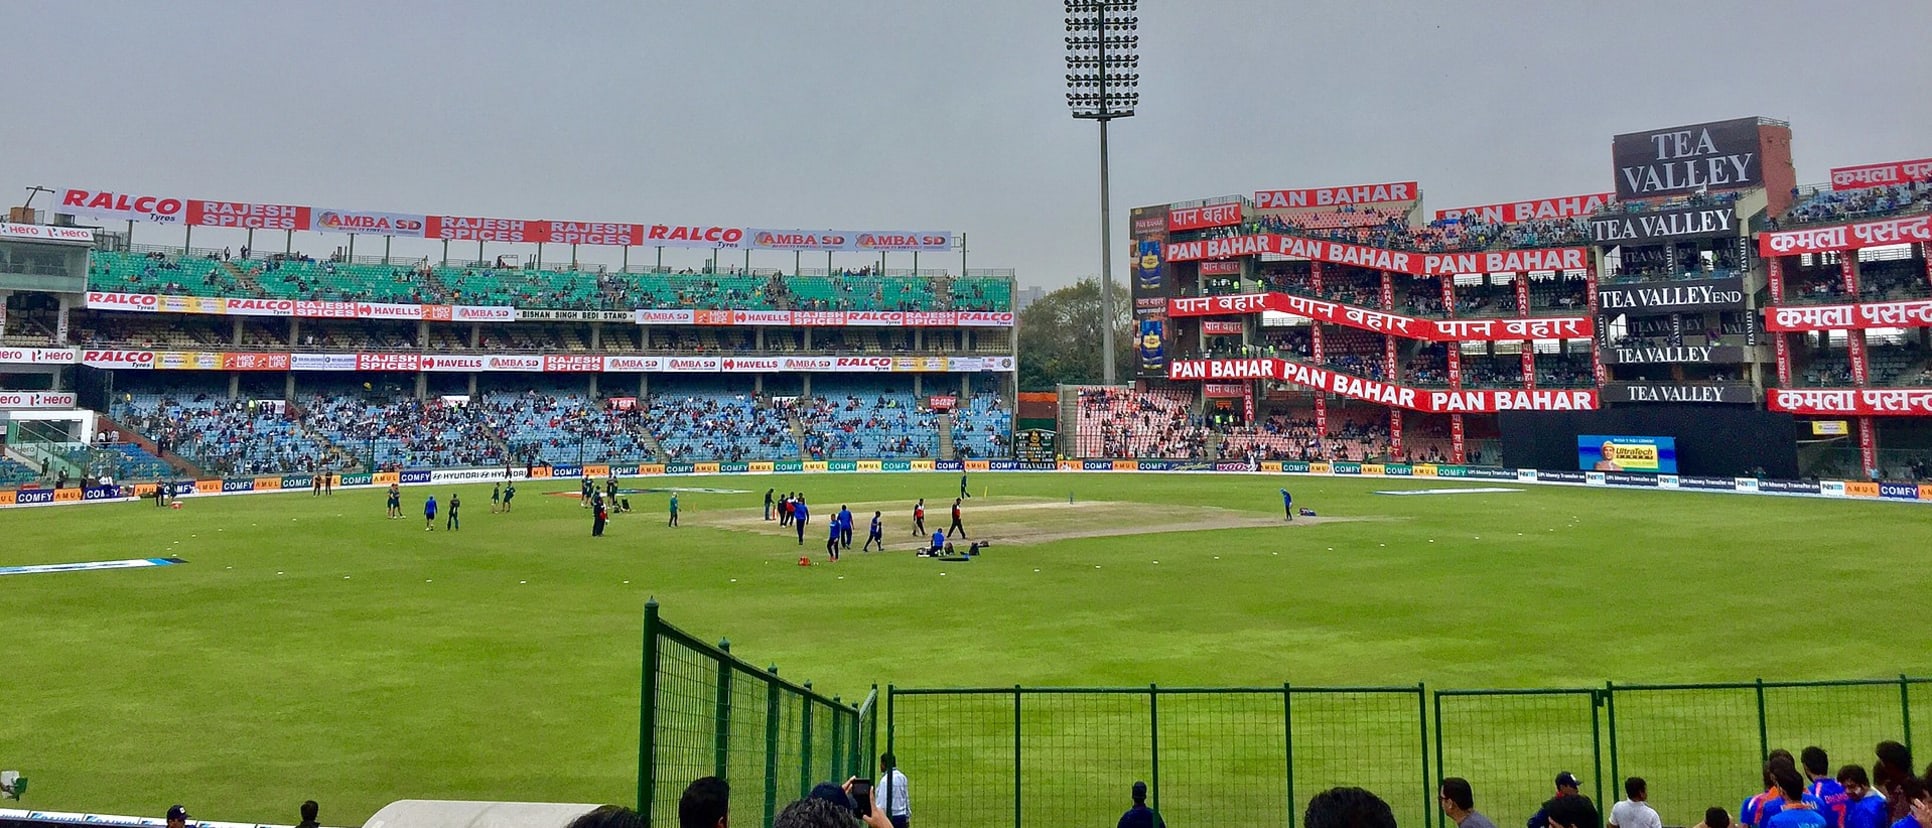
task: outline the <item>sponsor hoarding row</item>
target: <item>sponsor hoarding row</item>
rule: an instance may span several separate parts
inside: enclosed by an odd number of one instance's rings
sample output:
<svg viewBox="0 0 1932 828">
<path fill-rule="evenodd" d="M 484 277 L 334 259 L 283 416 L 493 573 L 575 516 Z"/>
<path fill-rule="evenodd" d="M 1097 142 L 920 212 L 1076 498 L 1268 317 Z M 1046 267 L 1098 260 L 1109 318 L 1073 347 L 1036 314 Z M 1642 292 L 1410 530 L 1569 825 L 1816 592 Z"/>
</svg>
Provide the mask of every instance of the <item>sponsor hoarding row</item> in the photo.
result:
<svg viewBox="0 0 1932 828">
<path fill-rule="evenodd" d="M 1190 317 L 1257 314 L 1272 311 L 1365 330 L 1430 341 L 1510 341 L 1530 339 L 1591 339 L 1596 329 L 1590 316 L 1538 317 L 1511 319 L 1422 319 L 1291 294 L 1274 292 L 1168 299 L 1167 313 L 1172 317 Z"/>
<path fill-rule="evenodd" d="M 45 408 L 74 408 L 77 404 L 77 395 L 71 392 L 8 391 L 0 390 L 0 409 Z"/>
<path fill-rule="evenodd" d="M 874 230 L 783 230 L 721 225 L 539 220 L 377 211 L 373 210 L 213 200 L 119 190 L 59 188 L 55 212 L 105 219 L 184 225 L 291 231 L 313 231 L 478 242 L 783 250 L 792 251 L 944 252 L 953 248 L 952 231 Z"/>
<path fill-rule="evenodd" d="M 79 352 L 78 362 L 96 368 L 144 370 L 490 372 L 595 373 L 698 373 L 837 372 L 841 373 L 942 372 L 967 373 L 1014 371 L 1013 356 L 978 357 L 804 356 L 749 357 L 564 354 L 500 354 L 462 355 L 386 352 L 330 353 L 187 352 L 114 349 L 87 349 Z"/>
<path fill-rule="evenodd" d="M 1362 204 L 1391 203 L 1417 201 L 1420 197 L 1419 184 L 1414 181 L 1333 187 L 1256 191 L 1253 198 L 1255 206 L 1262 209 L 1289 209 L 1329 207 Z"/>
<path fill-rule="evenodd" d="M 1507 203 L 1437 210 L 1434 215 L 1435 220 L 1458 219 L 1497 224 L 1513 224 L 1534 221 L 1594 216 L 1615 201 L 1616 193 L 1594 193 L 1588 194 Z"/>
<path fill-rule="evenodd" d="M 1048 463 L 997 459 L 957 461 L 929 460 L 766 461 L 745 463 L 595 464 L 524 468 L 415 469 L 389 473 L 339 475 L 336 488 L 495 482 L 504 480 L 601 478 L 610 473 L 620 477 L 713 474 L 923 472 L 936 471 L 1125 472 L 1244 473 L 1440 479 L 1763 494 L 1932 502 L 1932 484 L 1831 480 L 1808 481 L 1637 473 L 1622 471 L 1541 470 L 1448 464 L 1297 461 L 1218 461 L 1135 459 L 1066 459 Z M 310 489 L 314 478 L 307 474 L 62 489 L 0 490 L 0 507 L 107 502 L 150 496 L 162 484 L 176 497 L 214 496 Z"/>
<path fill-rule="evenodd" d="M 433 305 L 136 294 L 112 292 L 88 292 L 84 298 L 89 309 L 152 313 L 455 322 L 543 322 L 566 321 L 632 322 L 644 325 L 848 327 L 1012 327 L 1014 318 L 1011 312 L 979 311 L 937 311 L 933 312 L 654 309 L 610 311 L 527 310 L 504 306 Z"/>
<path fill-rule="evenodd" d="M 1362 245 L 1273 234 L 1254 234 L 1166 244 L 1165 260 L 1171 262 L 1215 260 L 1269 254 L 1420 276 L 1586 270 L 1589 266 L 1588 250 L 1581 247 L 1552 248 L 1451 253 L 1423 253 L 1389 250 Z"/>
<path fill-rule="evenodd" d="M 687 309 L 639 309 L 632 312 L 632 321 L 640 325 L 827 327 L 1012 327 L 1014 313 L 987 311 L 808 311 L 786 310 L 723 310 Z"/>
<path fill-rule="evenodd" d="M 1460 390 L 1414 388 L 1358 377 L 1287 360 L 1272 358 L 1252 358 L 1248 359 L 1176 360 L 1170 363 L 1169 380 L 1184 381 L 1268 379 L 1292 383 L 1317 390 L 1387 406 L 1433 413 L 1482 413 L 1513 410 L 1542 410 L 1555 411 L 1594 410 L 1598 408 L 1597 392 L 1592 389 L 1482 389 Z"/>
<path fill-rule="evenodd" d="M 19 224 L 7 222 L 0 222 L 0 238 L 15 240 L 52 242 L 91 245 L 95 239 L 91 228 L 64 227 L 32 224 Z"/>
<path fill-rule="evenodd" d="M 1802 415 L 1907 416 L 1932 416 L 1932 388 L 1885 388 L 1881 389 L 1827 388 L 1767 389 L 1767 406 L 1770 410 Z"/>
<path fill-rule="evenodd" d="M 79 360 L 79 350 L 74 348 L 8 347 L 0 347 L 0 364 L 73 364 Z"/>
</svg>

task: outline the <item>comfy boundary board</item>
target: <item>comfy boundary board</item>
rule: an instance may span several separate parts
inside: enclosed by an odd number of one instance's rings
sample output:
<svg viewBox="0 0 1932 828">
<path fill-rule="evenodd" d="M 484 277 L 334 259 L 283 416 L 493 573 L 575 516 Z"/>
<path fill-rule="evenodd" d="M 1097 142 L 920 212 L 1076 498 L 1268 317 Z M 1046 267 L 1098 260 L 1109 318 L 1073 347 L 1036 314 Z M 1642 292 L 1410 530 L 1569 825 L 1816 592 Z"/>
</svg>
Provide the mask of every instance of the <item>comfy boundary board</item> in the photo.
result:
<svg viewBox="0 0 1932 828">
<path fill-rule="evenodd" d="M 659 477 L 809 473 L 976 472 L 1085 473 L 1115 472 L 1383 478 L 1505 482 L 1529 484 L 1932 503 L 1932 483 L 1836 480 L 1792 480 L 1569 470 L 1544 470 L 1446 464 L 1277 461 L 1266 462 L 1084 459 L 1059 462 L 895 460 L 767 461 L 742 463 L 596 464 L 519 468 L 408 469 L 398 472 L 341 474 L 333 486 L 340 489 L 557 479 Z M 56 490 L 30 489 L 0 491 L 0 508 L 131 501 L 150 497 L 160 484 L 144 483 L 122 486 Z M 312 491 L 313 476 L 301 475 L 174 481 L 171 497 L 188 498 L 269 492 Z"/>
</svg>

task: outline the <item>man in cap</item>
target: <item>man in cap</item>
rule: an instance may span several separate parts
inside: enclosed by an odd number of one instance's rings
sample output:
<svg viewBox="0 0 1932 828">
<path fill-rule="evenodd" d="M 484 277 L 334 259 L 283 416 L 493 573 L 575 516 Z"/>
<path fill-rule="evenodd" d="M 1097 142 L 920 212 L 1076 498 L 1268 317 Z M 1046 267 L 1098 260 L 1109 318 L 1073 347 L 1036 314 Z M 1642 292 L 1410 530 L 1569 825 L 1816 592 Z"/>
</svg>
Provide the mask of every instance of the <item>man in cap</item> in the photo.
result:
<svg viewBox="0 0 1932 828">
<path fill-rule="evenodd" d="M 1556 796 L 1546 802 L 1542 806 L 1527 822 L 1527 828 L 1549 828 L 1548 812 L 1552 804 L 1566 797 L 1582 797 L 1586 803 L 1589 799 L 1580 795 L 1580 782 L 1572 773 L 1565 771 L 1558 774 L 1555 779 Z"/>
<path fill-rule="evenodd" d="M 1146 804 L 1147 794 L 1147 784 L 1142 781 L 1137 781 L 1132 784 L 1131 793 L 1133 804 L 1118 821 L 1117 828 L 1165 828 L 1164 820 Z"/>
<path fill-rule="evenodd" d="M 187 821 L 191 818 L 184 805 L 176 804 L 168 809 L 166 816 L 167 828 L 185 828 Z"/>
</svg>

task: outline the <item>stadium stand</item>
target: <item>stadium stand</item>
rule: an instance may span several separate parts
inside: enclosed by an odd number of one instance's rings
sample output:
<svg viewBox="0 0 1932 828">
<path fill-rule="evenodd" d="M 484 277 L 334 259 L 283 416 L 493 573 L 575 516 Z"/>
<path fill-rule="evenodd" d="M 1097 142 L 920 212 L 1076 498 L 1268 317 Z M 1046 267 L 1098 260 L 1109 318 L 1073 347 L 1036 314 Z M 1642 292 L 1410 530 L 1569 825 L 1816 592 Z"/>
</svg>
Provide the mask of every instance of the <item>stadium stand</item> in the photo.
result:
<svg viewBox="0 0 1932 828">
<path fill-rule="evenodd" d="M 788 407 L 800 426 L 805 458 L 814 460 L 874 457 L 892 459 L 937 457 L 939 415 L 923 409 L 908 387 L 887 381 L 870 383 L 849 379 L 808 399 L 796 399 Z"/>
<path fill-rule="evenodd" d="M 40 475 L 31 468 L 8 458 L 0 457 L 0 486 L 13 487 L 31 483 L 39 480 Z"/>
<path fill-rule="evenodd" d="M 1801 188 L 1793 193 L 1798 199 L 1772 226 L 1794 226 L 1834 223 L 1882 216 L 1921 212 L 1932 209 L 1932 183 L 1922 181 L 1854 190 L 1832 190 L 1829 185 Z"/>
<path fill-rule="evenodd" d="M 1012 414 L 997 393 L 979 392 L 964 400 L 953 412 L 952 440 L 954 452 L 961 457 L 986 458 L 1007 456 L 1011 450 Z"/>
<path fill-rule="evenodd" d="M 798 457 L 798 436 L 792 429 L 786 412 L 745 391 L 726 388 L 720 383 L 695 381 L 681 384 L 676 392 L 638 401 L 647 408 L 644 416 L 651 425 L 667 459 L 681 461 L 717 459 L 723 461 L 773 460 Z"/>
<path fill-rule="evenodd" d="M 1175 390 L 1136 391 L 1125 389 L 1102 388 L 1079 390 L 1075 449 L 1084 457 L 1181 459 L 1204 456 L 1208 432 L 1190 412 L 1190 399 L 1186 392 Z"/>
</svg>

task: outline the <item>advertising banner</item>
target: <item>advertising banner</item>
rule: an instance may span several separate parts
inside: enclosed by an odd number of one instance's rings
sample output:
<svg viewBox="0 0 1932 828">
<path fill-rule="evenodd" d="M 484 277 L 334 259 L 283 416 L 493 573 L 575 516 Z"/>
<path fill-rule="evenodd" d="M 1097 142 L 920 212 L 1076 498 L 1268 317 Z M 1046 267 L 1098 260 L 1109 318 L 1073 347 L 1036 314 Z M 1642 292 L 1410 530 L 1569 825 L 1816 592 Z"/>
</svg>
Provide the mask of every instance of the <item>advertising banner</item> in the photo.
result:
<svg viewBox="0 0 1932 828">
<path fill-rule="evenodd" d="M 1181 381 L 1273 379 L 1391 407 L 1435 413 L 1472 413 L 1511 410 L 1596 410 L 1599 405 L 1595 389 L 1449 390 L 1420 389 L 1391 384 L 1276 358 L 1208 360 L 1174 360 L 1170 365 L 1167 379 Z"/>
<path fill-rule="evenodd" d="M 92 244 L 95 239 L 91 228 L 61 227 L 47 225 L 19 224 L 0 221 L 0 238 L 10 239 L 81 244 Z"/>
<path fill-rule="evenodd" d="M 1715 310 L 1738 310 L 1744 307 L 1746 295 L 1741 277 L 1651 285 L 1599 285 L 1598 292 L 1600 314 L 1615 315 L 1620 312 L 1651 313 Z"/>
<path fill-rule="evenodd" d="M 1591 216 L 1603 210 L 1616 199 L 1616 193 L 1596 193 L 1590 194 L 1440 210 L 1434 212 L 1434 219 L 1438 221 L 1453 219 L 1494 224 L 1513 224 L 1531 221 L 1562 219 Z"/>
<path fill-rule="evenodd" d="M 551 243 L 602 246 L 634 246 L 642 244 L 645 236 L 644 226 L 637 224 L 603 222 L 549 221 L 543 231 Z"/>
<path fill-rule="evenodd" d="M 1630 382 L 1604 384 L 1601 400 L 1608 403 L 1710 403 L 1750 405 L 1756 403 L 1756 394 L 1749 384 L 1704 383 L 1690 382 L 1679 384 Z"/>
<path fill-rule="evenodd" d="M 137 192 L 121 192 L 72 188 L 56 188 L 58 205 L 53 208 L 54 212 L 122 221 L 137 221 L 166 224 L 183 224 L 186 218 L 186 199 L 174 196 Z"/>
<path fill-rule="evenodd" d="M 1591 339 L 1595 332 L 1595 324 L 1589 316 L 1539 317 L 1516 319 L 1422 319 L 1284 293 L 1262 293 L 1168 299 L 1168 315 L 1176 318 L 1205 316 L 1252 315 L 1272 311 L 1338 325 L 1414 339 L 1445 342 L 1468 341 L 1507 341 L 1531 339 Z"/>
<path fill-rule="evenodd" d="M 1759 254 L 1765 257 L 1794 255 L 1898 244 L 1932 242 L 1932 215 L 1920 215 L 1910 217 L 1806 229 L 1761 233 L 1757 234 Z"/>
<path fill-rule="evenodd" d="M 1601 349 L 1602 360 L 1607 364 L 1668 363 L 1708 363 L 1733 364 L 1747 361 L 1747 350 L 1739 346 L 1633 346 Z"/>
<path fill-rule="evenodd" d="M 1842 415 L 1871 416 L 1932 416 L 1932 388 L 1837 389 L 1780 388 L 1766 390 L 1769 410 L 1802 415 L 1829 416 Z"/>
<path fill-rule="evenodd" d="M 292 231 L 305 231 L 311 229 L 311 209 L 304 206 L 215 201 L 190 199 L 187 206 L 187 223 L 191 225 L 253 229 Z"/>
<path fill-rule="evenodd" d="M 1418 183 L 1414 181 L 1321 188 L 1257 191 L 1252 198 L 1257 209 L 1289 209 L 1414 201 L 1420 198 Z"/>
<path fill-rule="evenodd" d="M 72 348 L 10 347 L 0 347 L 0 364 L 73 364 L 79 361 L 79 350 Z"/>
<path fill-rule="evenodd" d="M 427 217 L 423 214 L 354 210 L 335 208 L 315 208 L 313 213 L 314 230 L 325 232 L 419 238 L 425 237 L 427 228 Z"/>
<path fill-rule="evenodd" d="M 1592 242 L 1602 245 L 1643 244 L 1683 239 L 1735 236 L 1740 232 L 1735 207 L 1725 205 L 1716 207 L 1686 207 L 1647 213 L 1619 213 L 1591 219 L 1590 224 Z"/>
<path fill-rule="evenodd" d="M 1834 190 L 1850 190 L 1893 185 L 1910 182 L 1932 180 L 1932 158 L 1835 168 L 1831 170 L 1831 185 Z"/>
<path fill-rule="evenodd" d="M 1677 471 L 1674 437 L 1609 435 L 1579 435 L 1577 439 L 1578 469 L 1590 471 L 1666 473 L 1674 475 Z"/>
<path fill-rule="evenodd" d="M 1832 305 L 1800 306 L 1781 306 L 1766 309 L 1765 329 L 1772 332 L 1884 328 L 1915 328 L 1932 327 L 1932 300 L 1905 300 L 1901 301 Z"/>
<path fill-rule="evenodd" d="M 1237 202 L 1210 205 L 1194 206 L 1182 208 L 1169 206 L 1167 216 L 1167 230 L 1171 232 L 1180 232 L 1235 225 L 1242 221 L 1243 206 Z"/>
<path fill-rule="evenodd" d="M 1413 275 L 1446 275 L 1586 270 L 1589 262 L 1588 251 L 1580 247 L 1489 251 L 1468 253 L 1413 253 L 1324 240 L 1269 234 L 1260 234 L 1168 243 L 1163 253 L 1166 262 L 1203 261 L 1269 254 Z"/>
<path fill-rule="evenodd" d="M 1612 142 L 1617 197 L 1623 201 L 1710 190 L 1737 189 L 1761 185 L 1764 179 L 1757 117 L 1737 119 L 1615 135 Z"/>
<path fill-rule="evenodd" d="M 425 237 L 432 239 L 455 241 L 516 243 L 549 243 L 549 222 L 517 219 L 432 215 L 426 217 Z"/>
<path fill-rule="evenodd" d="M 0 409 L 47 408 L 74 408 L 77 404 L 77 395 L 71 392 L 54 392 L 10 391 L 0 390 Z"/>
</svg>

